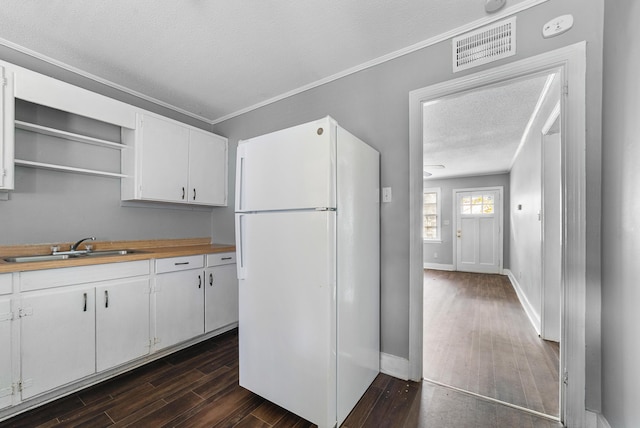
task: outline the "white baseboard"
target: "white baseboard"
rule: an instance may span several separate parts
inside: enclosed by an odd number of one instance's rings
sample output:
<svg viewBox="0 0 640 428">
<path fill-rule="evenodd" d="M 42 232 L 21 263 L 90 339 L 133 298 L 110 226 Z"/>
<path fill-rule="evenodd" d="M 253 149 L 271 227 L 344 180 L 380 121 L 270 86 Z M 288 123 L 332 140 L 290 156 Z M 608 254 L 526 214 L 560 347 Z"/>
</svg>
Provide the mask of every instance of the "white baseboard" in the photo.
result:
<svg viewBox="0 0 640 428">
<path fill-rule="evenodd" d="M 385 374 L 404 380 L 409 380 L 409 360 L 404 358 L 389 354 L 380 352 L 380 371 Z"/>
<path fill-rule="evenodd" d="M 536 332 L 539 336 L 541 333 L 540 329 L 541 323 L 540 316 L 533 306 L 532 306 L 517 280 L 512 272 L 508 269 L 503 269 L 503 271 L 508 277 L 511 283 L 515 290 L 520 302 Z"/>
<path fill-rule="evenodd" d="M 601 413 L 588 410 L 586 410 L 586 428 L 612 428 L 606 419 Z"/>
<path fill-rule="evenodd" d="M 427 263 L 424 263 L 422 268 L 426 269 L 441 270 L 446 271 L 454 271 L 454 266 L 451 264 L 428 263 Z"/>
</svg>

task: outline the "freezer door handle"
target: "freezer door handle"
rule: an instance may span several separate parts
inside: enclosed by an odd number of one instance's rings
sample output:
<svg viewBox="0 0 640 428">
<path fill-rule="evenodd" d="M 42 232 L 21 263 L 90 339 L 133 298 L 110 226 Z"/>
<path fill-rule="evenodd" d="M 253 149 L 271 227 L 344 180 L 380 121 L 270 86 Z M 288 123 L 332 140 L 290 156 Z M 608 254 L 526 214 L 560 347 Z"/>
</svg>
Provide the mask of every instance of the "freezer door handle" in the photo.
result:
<svg viewBox="0 0 640 428">
<path fill-rule="evenodd" d="M 237 214 L 236 217 L 236 226 L 237 266 L 237 273 L 238 279 L 245 279 L 246 273 L 245 247 L 244 249 L 245 222 L 244 219 L 245 215 Z"/>
</svg>

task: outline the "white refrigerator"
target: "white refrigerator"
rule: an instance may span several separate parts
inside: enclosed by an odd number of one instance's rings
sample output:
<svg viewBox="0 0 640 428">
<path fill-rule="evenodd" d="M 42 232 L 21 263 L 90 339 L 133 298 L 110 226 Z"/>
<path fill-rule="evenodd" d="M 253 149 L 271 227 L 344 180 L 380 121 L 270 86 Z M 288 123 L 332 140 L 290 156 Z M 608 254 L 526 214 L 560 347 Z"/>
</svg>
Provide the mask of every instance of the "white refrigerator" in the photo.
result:
<svg viewBox="0 0 640 428">
<path fill-rule="evenodd" d="M 236 235 L 239 287 L 239 371 L 240 385 L 323 428 L 340 426 L 379 372 L 380 281 L 379 258 L 379 153 L 341 127 L 330 116 L 319 120 L 239 142 L 237 153 L 236 180 Z"/>
</svg>

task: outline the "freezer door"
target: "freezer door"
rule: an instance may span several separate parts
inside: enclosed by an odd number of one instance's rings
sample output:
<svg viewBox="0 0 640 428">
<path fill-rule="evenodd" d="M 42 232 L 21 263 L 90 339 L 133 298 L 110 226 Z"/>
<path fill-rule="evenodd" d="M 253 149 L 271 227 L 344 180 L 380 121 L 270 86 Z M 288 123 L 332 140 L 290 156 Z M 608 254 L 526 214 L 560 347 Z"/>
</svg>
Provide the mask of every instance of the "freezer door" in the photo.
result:
<svg viewBox="0 0 640 428">
<path fill-rule="evenodd" d="M 334 427 L 336 422 L 336 336 L 335 289 L 336 285 L 335 248 L 335 212 L 298 211 L 274 213 L 236 214 L 236 224 L 243 239 L 238 248 L 238 265 L 242 273 L 239 282 L 239 327 L 240 385 L 284 408 L 322 427 Z"/>
<path fill-rule="evenodd" d="M 236 182 L 236 212 L 296 209 L 323 207 L 335 208 L 336 202 L 335 179 L 336 175 L 335 154 L 335 140 L 336 124 L 332 119 L 326 118 L 319 121 L 312 122 L 240 142 L 237 149 Z"/>
</svg>

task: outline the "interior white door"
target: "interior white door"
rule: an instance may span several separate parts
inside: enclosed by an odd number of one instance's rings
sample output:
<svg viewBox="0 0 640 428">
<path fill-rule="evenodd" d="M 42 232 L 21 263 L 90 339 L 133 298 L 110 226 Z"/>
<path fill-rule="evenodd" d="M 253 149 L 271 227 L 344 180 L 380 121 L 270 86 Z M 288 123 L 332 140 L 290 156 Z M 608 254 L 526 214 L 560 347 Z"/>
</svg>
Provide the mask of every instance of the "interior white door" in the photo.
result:
<svg viewBox="0 0 640 428">
<path fill-rule="evenodd" d="M 562 257 L 562 203 L 561 180 L 561 142 L 560 133 L 543 136 L 543 204 L 542 227 L 543 232 L 542 266 L 543 294 L 542 303 L 541 334 L 544 339 L 559 342 L 561 330 L 561 293 L 562 271 L 561 263 Z"/>
<path fill-rule="evenodd" d="M 501 230 L 502 214 L 501 189 L 490 188 L 456 192 L 455 202 L 456 222 L 456 269 L 460 271 L 482 273 L 501 273 L 502 245 Z"/>
<path fill-rule="evenodd" d="M 335 141 L 331 134 L 335 133 L 336 126 L 328 118 L 320 121 L 308 123 L 244 141 L 238 144 L 236 172 L 236 212 L 290 209 L 299 209 L 336 206 L 335 187 L 336 152 Z"/>
<path fill-rule="evenodd" d="M 335 250 L 335 212 L 307 211 L 249 214 L 236 214 L 239 285 L 239 377 L 240 385 L 284 408 L 322 427 L 336 426 L 336 332 L 335 295 L 336 291 Z"/>
</svg>

